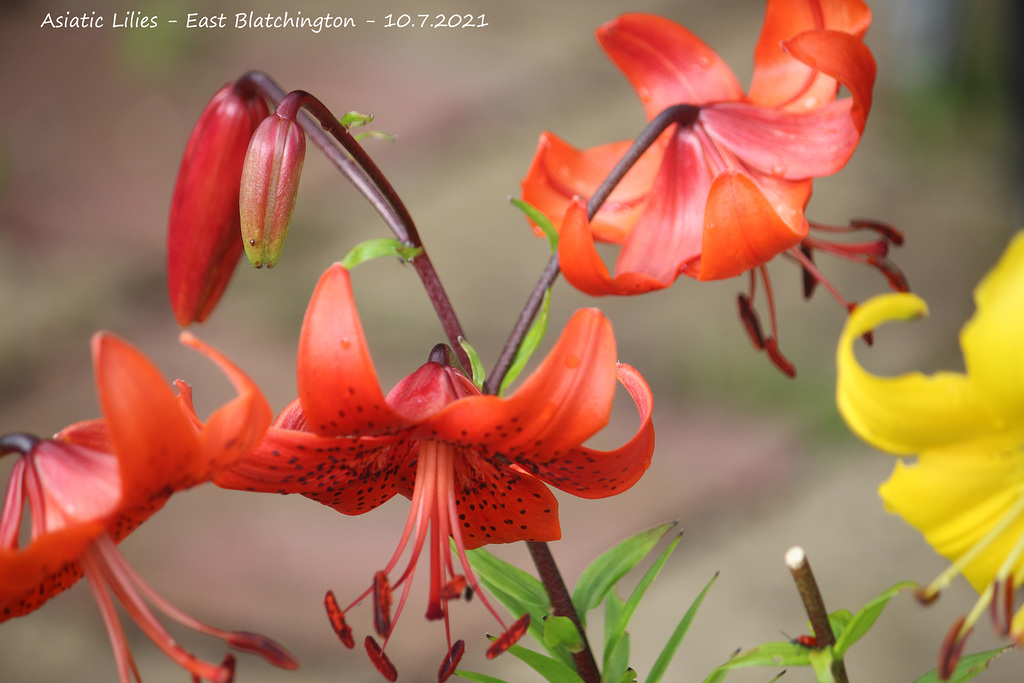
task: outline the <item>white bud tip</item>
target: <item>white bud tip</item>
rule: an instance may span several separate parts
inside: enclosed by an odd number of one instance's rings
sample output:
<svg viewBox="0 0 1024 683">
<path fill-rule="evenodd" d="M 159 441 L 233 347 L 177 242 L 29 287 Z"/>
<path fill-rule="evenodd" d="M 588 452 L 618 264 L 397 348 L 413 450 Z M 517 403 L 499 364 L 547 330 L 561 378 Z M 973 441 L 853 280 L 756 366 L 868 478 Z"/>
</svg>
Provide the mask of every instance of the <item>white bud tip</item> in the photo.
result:
<svg viewBox="0 0 1024 683">
<path fill-rule="evenodd" d="M 798 546 L 794 546 L 787 551 L 785 555 L 785 561 L 788 567 L 792 569 L 796 569 L 803 565 L 806 561 L 806 556 L 804 550 Z"/>
</svg>

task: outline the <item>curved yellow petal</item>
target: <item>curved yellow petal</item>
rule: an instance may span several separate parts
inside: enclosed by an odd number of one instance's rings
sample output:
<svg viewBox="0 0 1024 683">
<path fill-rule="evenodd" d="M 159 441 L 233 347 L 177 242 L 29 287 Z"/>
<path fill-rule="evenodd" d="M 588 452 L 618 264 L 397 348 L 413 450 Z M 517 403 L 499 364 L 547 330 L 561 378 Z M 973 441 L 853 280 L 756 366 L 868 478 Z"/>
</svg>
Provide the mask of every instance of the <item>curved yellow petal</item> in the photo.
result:
<svg viewBox="0 0 1024 683">
<path fill-rule="evenodd" d="M 1024 231 L 1014 237 L 996 266 L 988 273 L 975 290 L 977 311 L 961 332 L 961 343 L 968 373 L 978 388 L 979 395 L 1000 422 L 994 427 L 1016 435 L 1017 442 L 1024 441 Z"/>
<path fill-rule="evenodd" d="M 980 452 L 976 449 L 957 447 L 923 454 L 914 465 L 898 462 L 892 476 L 878 489 L 887 509 L 898 514 L 920 531 L 937 552 L 954 562 L 1003 522 L 1007 525 L 996 538 L 986 545 L 979 555 L 963 567 L 962 573 L 979 592 L 990 582 L 1024 531 L 1024 515 L 1020 514 L 1019 502 L 1024 494 L 1024 454 L 1021 450 Z M 1024 569 L 1024 560 L 1019 560 L 1012 574 L 1019 575 Z"/>
<path fill-rule="evenodd" d="M 927 314 L 926 302 L 913 294 L 894 293 L 873 298 L 851 312 L 841 337 L 837 353 L 837 401 L 839 409 L 851 430 L 861 438 L 879 449 L 899 454 L 906 454 L 951 444 L 977 441 L 991 434 L 993 420 L 977 397 L 974 384 L 962 373 L 942 372 L 929 376 L 916 372 L 893 377 L 878 377 L 866 371 L 857 361 L 852 347 L 856 339 L 884 322 L 896 319 L 909 319 Z"/>
</svg>

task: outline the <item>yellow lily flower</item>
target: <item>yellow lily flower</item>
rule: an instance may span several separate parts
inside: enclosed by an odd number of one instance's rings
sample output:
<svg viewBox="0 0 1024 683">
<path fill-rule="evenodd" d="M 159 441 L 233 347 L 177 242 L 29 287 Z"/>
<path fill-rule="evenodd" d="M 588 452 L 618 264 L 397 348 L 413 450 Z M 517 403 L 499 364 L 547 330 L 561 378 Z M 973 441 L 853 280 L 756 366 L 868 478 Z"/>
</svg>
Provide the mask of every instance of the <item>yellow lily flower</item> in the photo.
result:
<svg viewBox="0 0 1024 683">
<path fill-rule="evenodd" d="M 919 593 L 923 600 L 931 600 L 960 572 L 981 595 L 973 611 L 956 623 L 944 643 L 939 674 L 951 672 L 968 632 L 986 608 L 993 604 L 992 614 L 998 628 L 1024 643 L 1024 608 L 1011 617 L 1013 590 L 1024 582 L 1024 231 L 1014 237 L 1000 260 L 975 289 L 976 312 L 959 335 L 966 372 L 910 373 L 894 377 L 878 377 L 866 371 L 857 361 L 852 347 L 856 339 L 886 321 L 918 317 L 927 313 L 925 301 L 911 294 L 897 293 L 875 297 L 853 311 L 841 336 L 837 356 L 837 403 L 849 427 L 862 439 L 880 449 L 900 455 L 917 454 L 915 463 L 900 462 L 879 491 L 886 507 L 917 528 L 937 551 L 952 562 L 952 566 Z"/>
</svg>

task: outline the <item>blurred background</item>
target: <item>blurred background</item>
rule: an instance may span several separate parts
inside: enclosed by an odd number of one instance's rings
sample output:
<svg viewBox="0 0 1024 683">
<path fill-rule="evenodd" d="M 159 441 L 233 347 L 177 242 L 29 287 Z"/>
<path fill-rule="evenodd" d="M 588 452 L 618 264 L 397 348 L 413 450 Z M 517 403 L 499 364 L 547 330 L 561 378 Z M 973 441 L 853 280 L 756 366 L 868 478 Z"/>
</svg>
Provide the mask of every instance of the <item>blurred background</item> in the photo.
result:
<svg viewBox="0 0 1024 683">
<path fill-rule="evenodd" d="M 69 1 L 61 5 L 9 0 L 0 4 L 0 81 L 6 93 L 0 117 L 0 430 L 47 434 L 97 413 L 87 340 L 96 329 L 113 330 L 148 353 L 168 375 L 192 382 L 202 416 L 231 393 L 211 363 L 180 346 L 165 292 L 165 223 L 180 156 L 195 119 L 216 89 L 250 69 L 267 70 L 284 88 L 310 90 L 339 115 L 352 109 L 377 116 L 371 127 L 397 137 L 365 144 L 408 205 L 474 346 L 490 367 L 546 260 L 547 248 L 510 204 L 543 129 L 582 147 L 634 136 L 645 121 L 632 89 L 592 39 L 595 28 L 625 9 L 658 12 L 688 26 L 715 48 L 747 83 L 765 5 L 757 0 L 660 0 L 506 3 L 465 0 L 358 2 L 235 0 L 231 3 Z M 576 307 L 600 305 L 615 323 L 621 360 L 636 365 L 655 389 L 658 448 L 649 474 L 629 492 L 602 502 L 560 496 L 563 539 L 551 545 L 571 585 L 591 558 L 632 533 L 669 519 L 679 519 L 686 536 L 634 621 L 632 662 L 642 679 L 682 614 L 716 570 L 721 572 L 665 680 L 698 682 L 739 648 L 807 632 L 806 619 L 782 556 L 794 543 L 805 547 L 830 609 L 856 609 L 898 580 L 930 581 L 945 565 L 911 527 L 885 513 L 875 491 L 894 463 L 849 435 L 834 408 L 834 350 L 845 312 L 823 293 L 803 302 L 798 268 L 781 260 L 772 267 L 784 351 L 797 365 L 798 377 L 789 381 L 752 348 L 735 313 L 745 279 L 702 285 L 688 280 L 641 299 L 596 301 L 556 285 L 551 339 Z M 1016 8 L 1012 0 L 878 0 L 868 42 L 880 64 L 874 107 L 858 151 L 843 172 L 817 182 L 808 215 L 817 222 L 841 224 L 856 216 L 888 221 L 905 232 L 908 244 L 892 256 L 932 309 L 928 320 L 881 329 L 861 360 L 877 372 L 962 367 L 955 334 L 974 309 L 970 292 L 1020 224 L 1019 63 L 1011 47 Z M 303 498 L 241 494 L 207 486 L 180 494 L 121 546 L 128 559 L 165 597 L 188 613 L 217 627 L 260 631 L 286 644 L 303 663 L 297 672 L 278 671 L 253 657 L 239 657 L 239 683 L 382 680 L 361 650 L 345 651 L 327 625 L 321 599 L 330 587 L 343 605 L 363 591 L 391 555 L 409 505 L 400 498 L 363 517 L 345 517 Z M 295 344 L 306 301 L 319 274 L 358 241 L 388 235 L 380 219 L 311 147 L 288 243 L 276 269 L 256 271 L 242 263 L 213 317 L 195 330 L 250 372 L 278 411 L 294 397 Z M 109 682 L 117 677 L 108 639 L 89 589 L 80 584 L 31 615 L 0 625 L 0 682 Z M 386 259 L 360 267 L 352 278 L 384 390 L 420 365 L 442 335 L 412 269 Z M 942 635 L 977 597 L 961 579 L 929 609 L 901 594 L 846 662 L 853 681 L 909 681 L 933 668 Z M 417 592 L 387 649 L 404 682 L 431 681 L 445 652 L 443 627 L 422 620 L 424 591 Z M 353 16 L 358 26 L 343 30 L 185 29 L 187 12 L 280 14 Z M 541 680 L 508 655 L 484 663 L 485 634 L 499 628 L 476 601 L 453 610 L 454 635 L 468 641 L 463 667 L 518 681 Z M 857 301 L 888 288 L 880 274 L 822 256 L 818 263 L 844 294 Z M 487 27 L 468 29 L 385 28 L 386 14 L 485 14 Z M 181 681 L 185 676 L 128 622 L 134 653 L 146 682 Z M 108 29 L 42 29 L 44 17 L 70 12 L 106 16 Z M 609 448 L 633 434 L 636 416 L 626 404 L 594 444 Z M 980 681 L 1019 681 L 1020 655 L 1000 658 Z M 160 19 L 155 29 L 112 29 L 109 17 L 133 11 Z M 196 654 L 220 660 L 221 644 L 171 627 Z M 370 631 L 371 607 L 363 604 L 349 619 L 359 638 Z M 967 646 L 973 652 L 998 643 L 984 622 Z M 495 549 L 495 553 L 532 571 L 523 546 Z M 776 670 L 734 672 L 728 680 L 769 681 Z M 810 671 L 790 670 L 783 680 L 812 681 Z"/>
</svg>

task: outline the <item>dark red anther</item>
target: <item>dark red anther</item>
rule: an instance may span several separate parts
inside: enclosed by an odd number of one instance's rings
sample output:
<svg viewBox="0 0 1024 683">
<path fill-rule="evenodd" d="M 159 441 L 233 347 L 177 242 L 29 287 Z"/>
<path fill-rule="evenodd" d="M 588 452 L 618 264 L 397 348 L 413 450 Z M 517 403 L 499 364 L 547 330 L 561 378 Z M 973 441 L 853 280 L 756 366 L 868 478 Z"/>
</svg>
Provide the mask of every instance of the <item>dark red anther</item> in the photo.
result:
<svg viewBox="0 0 1024 683">
<path fill-rule="evenodd" d="M 885 275 L 889 282 L 890 286 L 894 291 L 901 292 L 909 292 L 910 288 L 909 284 L 905 276 L 899 268 L 891 261 L 887 258 L 880 256 L 868 255 L 867 262 Z"/>
<path fill-rule="evenodd" d="M 803 295 L 805 299 L 810 299 L 814 291 L 818 284 L 818 278 L 805 266 L 802 267 L 802 277 Z M 814 263 L 812 248 L 802 242 L 799 247 L 809 263 Z"/>
<path fill-rule="evenodd" d="M 394 665 L 387 657 L 372 636 L 366 636 L 364 644 L 369 657 L 379 672 L 383 675 L 385 679 L 393 683 L 397 680 L 397 671 Z"/>
<path fill-rule="evenodd" d="M 765 338 L 764 349 L 773 364 L 789 377 L 795 377 L 796 373 L 795 366 L 787 359 L 782 354 L 774 337 Z"/>
<path fill-rule="evenodd" d="M 474 593 L 472 586 L 467 585 L 464 592 L 464 596 L 466 601 L 468 602 L 472 600 Z"/>
<path fill-rule="evenodd" d="M 738 294 L 738 307 L 740 317 L 754 345 L 758 349 L 764 349 L 765 345 L 765 341 L 757 314 L 753 309 L 749 298 L 743 294 Z"/>
<path fill-rule="evenodd" d="M 967 639 L 973 629 L 961 633 L 966 618 L 962 615 L 954 623 L 951 629 L 947 632 L 940 649 L 937 673 L 940 680 L 948 680 L 951 676 L 961 655 Z"/>
<path fill-rule="evenodd" d="M 530 619 L 529 613 L 521 617 L 504 633 L 495 640 L 487 650 L 486 655 L 487 659 L 492 659 L 504 652 L 517 643 L 529 629 Z"/>
<path fill-rule="evenodd" d="M 464 641 L 460 639 L 455 642 L 445 657 L 438 671 L 438 683 L 444 683 L 454 674 L 465 651 L 465 646 Z"/>
<path fill-rule="evenodd" d="M 451 600 L 459 598 L 467 587 L 467 581 L 465 577 L 461 575 L 457 575 L 450 581 L 441 588 L 440 597 L 443 600 Z"/>
<path fill-rule="evenodd" d="M 869 229 L 881 235 L 893 245 L 900 246 L 904 243 L 904 237 L 901 231 L 888 224 L 879 221 L 868 219 L 855 219 L 850 222 L 851 227 L 858 229 Z"/>
<path fill-rule="evenodd" d="M 391 613 L 392 595 L 390 583 L 384 571 L 378 571 L 374 577 L 373 592 L 374 614 L 374 627 L 380 637 L 385 638 L 389 635 L 391 627 Z"/>
<path fill-rule="evenodd" d="M 325 596 L 324 602 L 326 611 L 333 629 L 343 644 L 349 649 L 354 649 L 354 637 L 351 629 L 347 624 L 344 617 L 344 612 L 340 608 L 332 591 L 328 590 Z"/>
</svg>

